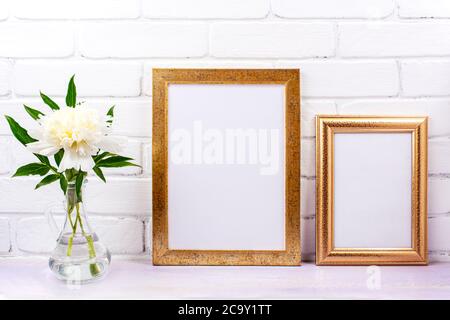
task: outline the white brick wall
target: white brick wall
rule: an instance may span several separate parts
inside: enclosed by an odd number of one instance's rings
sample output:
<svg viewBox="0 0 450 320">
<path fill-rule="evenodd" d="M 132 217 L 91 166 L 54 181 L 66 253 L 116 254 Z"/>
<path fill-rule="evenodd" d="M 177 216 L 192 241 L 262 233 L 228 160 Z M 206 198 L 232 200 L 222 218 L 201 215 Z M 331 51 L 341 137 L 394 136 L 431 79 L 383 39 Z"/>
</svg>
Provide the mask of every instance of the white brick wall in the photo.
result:
<svg viewBox="0 0 450 320">
<path fill-rule="evenodd" d="M 419 61 L 406 61 L 401 63 L 402 83 L 403 91 L 405 96 L 417 97 L 418 96 L 446 96 L 450 95 L 450 81 L 448 77 L 448 73 L 450 70 L 450 60 L 421 60 Z"/>
<path fill-rule="evenodd" d="M 396 96 L 399 92 L 399 79 L 397 67 L 395 61 L 331 61 L 316 61 L 312 62 L 308 61 L 301 62 L 289 61 L 283 61 L 276 63 L 276 66 L 282 68 L 300 68 L 301 72 L 302 86 L 301 90 L 303 97 L 363 97 Z"/>
<path fill-rule="evenodd" d="M 341 0 L 337 1 L 333 0 L 316 0 L 312 1 L 308 0 L 272 0 L 272 9 L 275 15 L 284 18 L 383 18 L 392 14 L 394 9 L 394 0 Z"/>
<path fill-rule="evenodd" d="M 0 256 L 5 255 L 10 253 L 11 248 L 10 229 L 10 225 L 8 219 L 2 218 L 0 218 Z"/>
<path fill-rule="evenodd" d="M 41 0 L 37 1 L 31 0 L 14 0 L 14 16 L 20 19 L 31 19 L 35 20 L 42 19 L 53 19 L 57 20 L 72 19 L 130 19 L 140 17 L 140 0 L 79 0 L 75 1 L 71 0 Z"/>
<path fill-rule="evenodd" d="M 215 57 L 230 58 L 283 58 L 316 57 L 326 57 L 334 54 L 334 26 L 330 23 L 275 23 L 248 22 L 244 23 L 221 23 L 213 24 L 211 28 L 210 41 L 210 45 L 211 55 Z"/>
<path fill-rule="evenodd" d="M 9 10 L 8 3 L 5 1 L 0 1 L 0 20 L 4 20 L 8 18 L 9 14 Z"/>
<path fill-rule="evenodd" d="M 300 68 L 302 81 L 302 245 L 305 259 L 314 259 L 315 189 L 314 118 L 317 113 L 334 114 L 428 115 L 430 119 L 429 170 L 430 258 L 450 261 L 449 233 L 450 191 L 450 35 L 450 5 L 448 0 L 185 0 L 41 0 L 0 1 L 0 256 L 37 255 L 50 251 L 54 241 L 41 214 L 49 203 L 61 198 L 57 185 L 34 192 L 35 178 L 10 179 L 17 166 L 33 158 L 12 137 L 2 115 L 9 114 L 28 127 L 34 124 L 23 111 L 22 104 L 46 109 L 38 97 L 40 89 L 63 103 L 68 78 L 76 73 L 78 93 L 91 105 L 104 110 L 116 104 L 115 132 L 129 137 L 130 145 L 126 153 L 136 158 L 143 168 L 129 168 L 107 171 L 108 184 L 104 184 L 95 177 L 90 177 L 87 204 L 93 216 L 92 222 L 100 236 L 115 254 L 137 255 L 150 254 L 151 188 L 151 67 L 185 67 Z"/>
<path fill-rule="evenodd" d="M 148 23 L 91 23 L 82 26 L 80 32 L 80 51 L 82 56 L 92 58 L 107 58 L 111 57 L 120 58 L 175 57 L 201 57 L 207 54 L 208 48 L 208 26 L 203 23 Z"/>
<path fill-rule="evenodd" d="M 448 18 L 450 15 L 450 3 L 446 0 L 435 0 L 431 1 L 425 0 L 398 0 L 399 8 L 399 14 L 401 18 Z"/>
<path fill-rule="evenodd" d="M 176 0 L 167 0 L 163 1 L 157 0 L 143 0 L 143 14 L 145 18 L 166 19 L 181 19 L 185 18 L 190 19 L 242 19 L 263 18 L 269 14 L 270 4 L 270 0 L 217 0 L 213 1 L 209 0 L 188 0 L 184 1 Z"/>
<path fill-rule="evenodd" d="M 444 22 L 436 22 L 432 23 L 428 22 L 407 23 L 387 22 L 371 22 L 369 23 L 343 23 L 339 25 L 339 42 L 338 53 L 345 57 L 367 57 L 426 56 L 441 56 L 450 55 L 450 23 Z"/>
<path fill-rule="evenodd" d="M 74 33 L 71 23 L 49 23 L 45 22 L 32 24 L 28 23 L 2 22 L 0 25 L 0 57 L 14 57 L 19 58 L 42 57 L 68 57 L 74 53 Z"/>
<path fill-rule="evenodd" d="M 0 96 L 4 96 L 9 94 L 11 90 L 10 82 L 11 72 L 11 64 L 6 61 L 1 61 L 0 59 Z"/>
<path fill-rule="evenodd" d="M 49 95 L 57 95 L 64 96 L 67 90 L 67 82 L 71 75 L 76 74 L 77 88 L 79 96 L 100 96 L 131 97 L 138 96 L 141 91 L 140 87 L 141 73 L 141 65 L 136 62 L 128 62 L 120 61 L 114 62 L 98 61 L 74 61 L 70 60 L 64 61 L 54 61 L 50 62 L 46 61 L 20 61 L 16 63 L 13 73 L 13 88 L 16 95 L 29 96 L 39 96 L 39 89 Z"/>
</svg>

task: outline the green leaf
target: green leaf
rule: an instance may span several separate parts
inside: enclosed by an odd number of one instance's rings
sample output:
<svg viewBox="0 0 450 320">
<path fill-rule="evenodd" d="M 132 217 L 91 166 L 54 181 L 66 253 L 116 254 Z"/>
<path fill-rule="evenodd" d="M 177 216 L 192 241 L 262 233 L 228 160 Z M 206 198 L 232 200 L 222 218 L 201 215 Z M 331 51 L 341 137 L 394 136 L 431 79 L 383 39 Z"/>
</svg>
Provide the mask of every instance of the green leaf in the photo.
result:
<svg viewBox="0 0 450 320">
<path fill-rule="evenodd" d="M 13 176 L 14 177 L 22 176 L 37 175 L 43 176 L 47 174 L 49 172 L 50 168 L 44 164 L 40 163 L 32 163 L 19 167 L 16 172 Z"/>
<path fill-rule="evenodd" d="M 28 145 L 27 144 L 32 142 L 36 142 L 37 140 L 31 137 L 26 130 L 19 125 L 12 117 L 5 115 L 5 117 L 7 120 L 9 124 L 11 130 L 16 139 L 24 145 Z M 33 154 L 39 159 L 40 162 L 50 166 L 50 162 L 47 157 L 42 155 L 37 154 Z"/>
<path fill-rule="evenodd" d="M 84 177 L 84 173 L 80 171 L 79 171 L 77 176 L 76 179 L 75 185 L 76 189 L 77 198 L 80 203 L 82 200 L 81 190 L 82 188 Z"/>
<path fill-rule="evenodd" d="M 112 155 L 112 154 L 108 152 L 104 152 L 102 153 L 97 155 L 93 157 L 95 163 L 99 162 L 99 161 L 108 156 Z"/>
<path fill-rule="evenodd" d="M 133 160 L 133 158 L 117 155 L 112 155 L 112 156 L 101 160 L 102 163 L 114 162 L 121 161 L 126 161 Z"/>
<path fill-rule="evenodd" d="M 58 166 L 59 166 L 64 155 L 64 149 L 62 149 L 58 151 L 54 156 L 55 161 L 57 165 Z"/>
<path fill-rule="evenodd" d="M 130 162 L 127 161 L 130 160 L 134 160 L 131 158 L 120 156 L 113 156 L 108 158 L 107 158 L 100 161 L 96 164 L 96 167 L 121 167 L 134 166 L 141 167 L 138 165 L 134 164 Z"/>
<path fill-rule="evenodd" d="M 141 167 L 138 165 L 134 164 L 130 162 L 128 162 L 122 161 L 124 162 L 119 162 L 103 164 L 97 164 L 97 167 L 110 168 L 127 167 L 133 166 L 137 167 Z"/>
<path fill-rule="evenodd" d="M 26 130 L 19 125 L 12 117 L 5 115 L 6 120 L 7 120 L 11 130 L 16 139 L 22 143 L 24 145 L 28 144 L 29 143 L 37 141 L 37 140 L 31 137 Z"/>
<path fill-rule="evenodd" d="M 59 110 L 60 108 L 53 100 L 46 95 L 44 93 L 40 92 L 40 95 L 45 104 L 46 104 L 53 110 Z"/>
<path fill-rule="evenodd" d="M 99 178 L 105 182 L 106 184 L 106 179 L 102 171 L 99 167 L 94 167 L 93 170 Z"/>
<path fill-rule="evenodd" d="M 60 174 L 52 174 L 47 176 L 38 183 L 35 188 L 36 189 L 54 182 L 60 179 Z"/>
<path fill-rule="evenodd" d="M 114 115 L 114 111 L 115 105 L 113 106 L 108 110 L 107 115 L 108 117 L 109 115 L 109 119 L 107 120 L 108 126 L 111 126 L 113 122 Z"/>
<path fill-rule="evenodd" d="M 57 170 L 53 167 L 52 167 L 48 158 L 48 157 L 38 154 L 35 153 L 34 155 L 40 160 L 40 162 L 46 165 L 55 171 Z"/>
<path fill-rule="evenodd" d="M 66 98 L 66 105 L 69 107 L 75 107 L 76 105 L 76 97 L 77 93 L 76 92 L 76 88 L 74 80 L 75 75 L 73 75 L 70 80 L 69 83 Z"/>
<path fill-rule="evenodd" d="M 107 115 L 107 116 L 114 117 L 114 111 L 115 105 L 114 105 L 108 110 Z"/>
<path fill-rule="evenodd" d="M 68 185 L 68 183 L 66 179 L 63 174 L 61 174 L 59 179 L 60 181 L 60 186 L 64 194 L 66 194 Z"/>
<path fill-rule="evenodd" d="M 38 120 L 41 116 L 46 116 L 41 111 L 34 109 L 25 105 L 24 106 L 24 107 L 26 111 L 34 120 Z"/>
</svg>

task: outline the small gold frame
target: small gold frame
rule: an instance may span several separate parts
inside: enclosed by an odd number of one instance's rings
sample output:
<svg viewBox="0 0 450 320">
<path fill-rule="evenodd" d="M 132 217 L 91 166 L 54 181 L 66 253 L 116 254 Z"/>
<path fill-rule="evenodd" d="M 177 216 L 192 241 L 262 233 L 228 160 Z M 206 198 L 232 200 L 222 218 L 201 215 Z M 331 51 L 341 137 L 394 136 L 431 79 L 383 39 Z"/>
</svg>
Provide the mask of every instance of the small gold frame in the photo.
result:
<svg viewBox="0 0 450 320">
<path fill-rule="evenodd" d="M 424 265 L 428 264 L 427 238 L 427 117 L 390 117 L 368 116 L 333 116 L 321 115 L 316 117 L 316 253 L 316 265 Z M 411 132 L 412 138 L 412 248 L 389 248 L 385 249 L 375 248 L 334 248 L 334 211 L 333 207 L 334 197 L 334 136 L 336 132 L 343 133 L 392 132 L 396 133 L 403 132 Z"/>
<path fill-rule="evenodd" d="M 301 258 L 300 235 L 300 74 L 298 69 L 153 69 L 153 136 L 152 140 L 153 210 L 153 265 L 266 265 L 270 266 L 293 265 L 300 265 Z M 173 83 L 195 84 L 285 84 L 285 190 L 285 250 L 281 251 L 239 250 L 170 250 L 168 243 L 168 85 Z"/>
</svg>

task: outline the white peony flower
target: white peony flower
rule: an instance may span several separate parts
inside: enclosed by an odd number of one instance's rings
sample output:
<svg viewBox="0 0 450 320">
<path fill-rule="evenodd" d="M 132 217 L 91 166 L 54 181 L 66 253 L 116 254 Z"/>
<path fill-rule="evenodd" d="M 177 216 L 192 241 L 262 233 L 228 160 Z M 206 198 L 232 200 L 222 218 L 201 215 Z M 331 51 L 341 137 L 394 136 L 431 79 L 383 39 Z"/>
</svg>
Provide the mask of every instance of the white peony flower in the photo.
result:
<svg viewBox="0 0 450 320">
<path fill-rule="evenodd" d="M 100 114 L 97 110 L 83 106 L 76 107 L 78 108 L 65 107 L 50 114 L 42 117 L 39 121 L 41 126 L 36 130 L 30 130 L 30 135 L 39 141 L 27 144 L 27 147 L 31 152 L 46 156 L 50 156 L 56 154 L 60 149 L 64 149 L 64 155 L 58 169 L 59 172 L 73 168 L 77 170 L 88 171 L 93 168 L 95 164 L 92 156 L 96 155 L 99 150 L 115 153 L 119 153 L 124 147 L 126 143 L 126 139 L 121 137 L 109 135 L 110 129 L 107 121 L 109 118 Z"/>
</svg>

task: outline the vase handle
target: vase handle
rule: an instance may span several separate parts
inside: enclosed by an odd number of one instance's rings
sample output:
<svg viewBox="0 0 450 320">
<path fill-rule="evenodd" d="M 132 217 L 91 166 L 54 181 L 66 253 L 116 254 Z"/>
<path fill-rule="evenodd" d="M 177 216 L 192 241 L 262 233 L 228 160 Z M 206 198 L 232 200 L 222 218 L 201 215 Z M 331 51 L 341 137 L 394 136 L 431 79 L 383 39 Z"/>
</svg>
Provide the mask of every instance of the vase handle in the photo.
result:
<svg viewBox="0 0 450 320">
<path fill-rule="evenodd" d="M 61 204 L 56 202 L 55 202 L 48 205 L 44 212 L 46 218 L 49 226 L 50 226 L 51 232 L 55 234 L 56 236 L 60 234 L 61 230 L 59 227 L 53 214 L 53 212 L 57 210 L 57 209 L 61 209 Z"/>
</svg>

